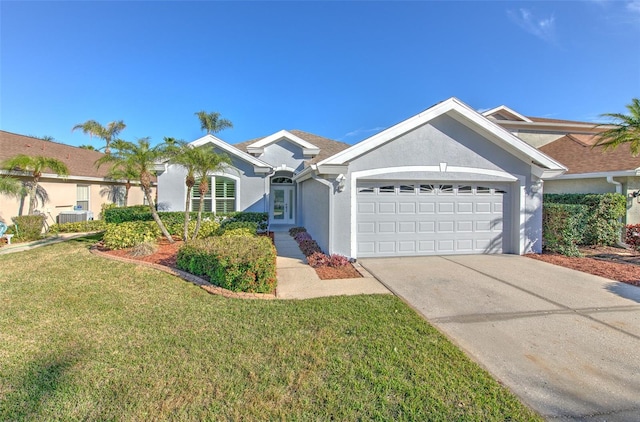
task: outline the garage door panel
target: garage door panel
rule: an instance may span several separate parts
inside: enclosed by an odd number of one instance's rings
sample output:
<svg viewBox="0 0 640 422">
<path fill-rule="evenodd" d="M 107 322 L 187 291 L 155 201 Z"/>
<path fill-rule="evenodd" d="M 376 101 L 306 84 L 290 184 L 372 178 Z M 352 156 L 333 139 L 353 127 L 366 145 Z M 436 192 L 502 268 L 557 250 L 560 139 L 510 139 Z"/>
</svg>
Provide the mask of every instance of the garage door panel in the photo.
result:
<svg viewBox="0 0 640 422">
<path fill-rule="evenodd" d="M 430 182 L 393 182 L 387 181 L 379 184 L 369 183 L 358 188 L 357 193 L 357 252 L 359 257 L 477 253 L 490 252 L 494 253 L 502 251 L 503 235 L 503 214 L 504 190 L 499 191 L 494 187 L 487 184 L 478 185 L 470 184 L 441 184 Z"/>
</svg>

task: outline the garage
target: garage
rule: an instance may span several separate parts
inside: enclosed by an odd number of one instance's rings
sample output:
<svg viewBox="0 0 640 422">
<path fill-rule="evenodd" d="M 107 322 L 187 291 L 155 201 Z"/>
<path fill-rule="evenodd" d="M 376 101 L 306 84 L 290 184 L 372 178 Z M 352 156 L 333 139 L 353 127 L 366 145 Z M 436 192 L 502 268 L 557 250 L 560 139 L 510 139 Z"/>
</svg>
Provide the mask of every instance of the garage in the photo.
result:
<svg viewBox="0 0 640 422">
<path fill-rule="evenodd" d="M 477 183 L 467 182 L 462 183 L 423 181 L 379 181 L 358 183 L 356 191 L 356 215 L 357 257 L 441 255 L 487 253 L 501 253 L 509 248 L 503 244 L 509 237 L 505 230 L 510 226 L 504 223 L 508 216 L 506 204 L 508 200 L 508 184 Z"/>
</svg>

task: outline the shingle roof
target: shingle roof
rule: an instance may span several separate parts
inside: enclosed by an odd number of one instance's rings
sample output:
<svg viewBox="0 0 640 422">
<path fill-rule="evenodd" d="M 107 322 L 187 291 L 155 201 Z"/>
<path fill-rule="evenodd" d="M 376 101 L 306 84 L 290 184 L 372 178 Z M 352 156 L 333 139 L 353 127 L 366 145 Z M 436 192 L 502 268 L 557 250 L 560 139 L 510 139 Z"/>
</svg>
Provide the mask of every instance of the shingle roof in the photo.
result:
<svg viewBox="0 0 640 422">
<path fill-rule="evenodd" d="M 0 163 L 10 158 L 19 154 L 23 154 L 31 156 L 45 156 L 54 158 L 60 160 L 68 167 L 70 176 L 79 176 L 103 178 L 107 175 L 109 168 L 108 164 L 96 170 L 94 162 L 105 154 L 99 152 L 76 147 L 54 142 L 8 132 L 0 130 Z"/>
<path fill-rule="evenodd" d="M 592 124 L 594 127 L 598 125 L 597 123 L 570 120 L 558 119 L 547 118 L 527 116 L 527 118 L 528 118 L 534 122 L 545 123 L 555 123 L 574 124 L 587 125 Z"/>
<path fill-rule="evenodd" d="M 591 148 L 596 139 L 590 135 L 568 134 L 538 149 L 565 165 L 568 169 L 567 174 L 575 174 L 616 171 L 633 170 L 640 167 L 640 157 L 632 157 L 629 144 L 623 144 L 612 150 L 604 151 L 602 147 Z"/>
<path fill-rule="evenodd" d="M 323 160 L 337 153 L 350 147 L 351 145 L 319 136 L 314 134 L 298 130 L 289 130 L 290 133 L 318 147 L 320 151 L 318 155 L 308 161 L 308 162 L 313 164 Z M 257 138 L 239 143 L 232 146 L 246 152 L 248 146 L 259 141 L 265 137 Z"/>
</svg>

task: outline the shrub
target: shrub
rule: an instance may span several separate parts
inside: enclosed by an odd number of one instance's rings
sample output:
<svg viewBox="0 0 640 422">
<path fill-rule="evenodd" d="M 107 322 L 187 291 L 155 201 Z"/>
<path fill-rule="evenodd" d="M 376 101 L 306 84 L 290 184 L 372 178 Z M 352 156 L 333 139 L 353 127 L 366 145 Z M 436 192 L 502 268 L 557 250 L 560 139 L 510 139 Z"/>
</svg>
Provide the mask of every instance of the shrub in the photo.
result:
<svg viewBox="0 0 640 422">
<path fill-rule="evenodd" d="M 240 227 L 241 228 L 230 229 L 223 231 L 221 235 L 226 237 L 231 236 L 240 236 L 251 237 L 256 236 L 256 232 L 254 229 L 250 228 L 246 228 Z"/>
<path fill-rule="evenodd" d="M 178 253 L 177 260 L 177 267 L 196 275 L 205 275 L 209 277 L 211 283 L 229 290 L 260 293 L 269 293 L 274 291 L 276 286 L 276 251 L 269 238 L 258 236 L 246 237 L 227 236 L 223 237 L 213 237 L 194 241 L 182 246 Z"/>
<path fill-rule="evenodd" d="M 255 235 L 258 230 L 258 223 L 254 222 L 246 221 L 236 221 L 228 219 L 221 223 L 219 233 L 223 234 L 228 231 L 239 230 L 237 229 L 242 229 Z"/>
<path fill-rule="evenodd" d="M 135 221 L 150 221 L 153 219 L 148 206 L 142 205 L 138 205 L 134 206 L 122 207 L 105 208 L 103 212 L 103 219 L 108 223 L 119 223 Z"/>
<path fill-rule="evenodd" d="M 102 231 L 106 229 L 107 223 L 103 220 L 87 220 L 89 221 L 74 222 L 58 224 L 54 224 L 50 227 L 49 231 L 52 233 L 78 233 L 83 232 Z"/>
<path fill-rule="evenodd" d="M 13 217 L 12 220 L 17 227 L 14 227 L 15 231 L 15 240 L 20 241 L 30 241 L 40 239 L 42 236 L 43 225 L 46 217 L 42 215 L 27 215 L 25 216 L 21 216 Z"/>
<path fill-rule="evenodd" d="M 632 247 L 636 250 L 640 250 L 640 224 L 636 224 L 632 225 L 627 225 L 625 228 L 625 243 Z"/>
<path fill-rule="evenodd" d="M 216 235 L 220 227 L 219 223 L 212 219 L 202 219 L 197 239 L 204 238 Z M 177 221 L 169 223 L 165 223 L 165 225 L 170 234 L 182 238 L 184 230 L 184 220 L 181 222 Z M 188 235 L 190 239 L 195 230 L 196 223 L 195 219 L 190 219 L 188 227 Z M 162 218 L 163 222 L 164 218 Z"/>
<path fill-rule="evenodd" d="M 321 252 L 315 252 L 307 257 L 307 261 L 310 266 L 314 268 L 329 266 L 331 261 L 330 257 L 325 254 Z"/>
<path fill-rule="evenodd" d="M 302 242 L 304 240 L 311 240 L 312 238 L 310 234 L 308 232 L 304 231 L 305 232 L 300 232 L 295 235 L 294 238 L 298 243 Z"/>
<path fill-rule="evenodd" d="M 330 261 L 329 265 L 336 268 L 343 267 L 349 264 L 349 259 L 345 256 L 337 254 L 332 254 L 330 257 Z"/>
<path fill-rule="evenodd" d="M 232 213 L 225 214 L 221 215 L 227 218 L 221 223 L 242 222 L 255 223 L 258 231 L 262 232 L 267 231 L 268 227 L 268 223 L 269 217 L 268 213 L 260 212 L 236 212 Z"/>
<path fill-rule="evenodd" d="M 626 215 L 626 199 L 624 195 L 616 193 L 609 193 L 605 194 L 544 194 L 544 204 L 551 203 L 581 205 L 588 207 L 587 217 L 584 226 L 580 228 L 582 230 L 580 244 L 585 245 L 613 245 L 619 242 L 622 226 L 619 220 Z"/>
<path fill-rule="evenodd" d="M 299 242 L 299 247 L 301 251 L 304 255 L 308 257 L 309 256 L 316 252 L 322 252 L 321 249 L 315 240 L 301 240 L 303 241 Z"/>
<path fill-rule="evenodd" d="M 103 239 L 105 246 L 113 250 L 133 247 L 145 242 L 155 242 L 161 235 L 160 229 L 155 222 L 137 221 L 127 222 L 119 224 L 108 224 Z"/>
<path fill-rule="evenodd" d="M 294 227 L 289 229 L 289 235 L 293 237 L 295 237 L 298 233 L 307 231 L 306 228 L 302 227 Z"/>
<path fill-rule="evenodd" d="M 545 250 L 558 253 L 569 256 L 581 256 L 577 246 L 581 243 L 587 218 L 588 207 L 581 205 L 576 205 L 547 203 L 543 207 L 543 246 Z"/>
</svg>

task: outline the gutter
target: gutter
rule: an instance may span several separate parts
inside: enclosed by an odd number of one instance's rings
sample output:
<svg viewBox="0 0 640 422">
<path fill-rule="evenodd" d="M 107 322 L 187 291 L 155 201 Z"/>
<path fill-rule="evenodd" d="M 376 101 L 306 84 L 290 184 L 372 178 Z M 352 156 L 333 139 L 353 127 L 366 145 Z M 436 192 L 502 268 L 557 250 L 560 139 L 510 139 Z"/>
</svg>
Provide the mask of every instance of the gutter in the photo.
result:
<svg viewBox="0 0 640 422">
<path fill-rule="evenodd" d="M 607 176 L 606 179 L 607 183 L 615 185 L 616 193 L 622 194 L 622 183 L 617 181 L 613 180 L 613 176 Z"/>
</svg>

